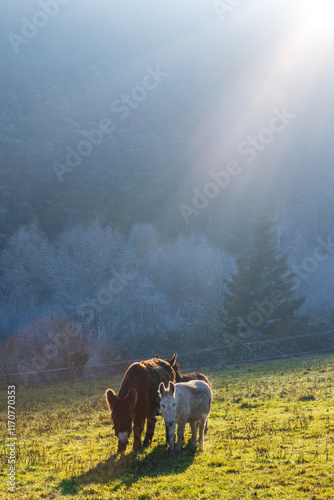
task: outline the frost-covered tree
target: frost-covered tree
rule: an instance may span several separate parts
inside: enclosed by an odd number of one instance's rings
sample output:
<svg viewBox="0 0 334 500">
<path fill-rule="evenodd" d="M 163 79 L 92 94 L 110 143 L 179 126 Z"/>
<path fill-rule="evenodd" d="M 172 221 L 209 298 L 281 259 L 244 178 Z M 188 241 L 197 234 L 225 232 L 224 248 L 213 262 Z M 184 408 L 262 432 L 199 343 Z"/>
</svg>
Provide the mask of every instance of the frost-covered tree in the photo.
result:
<svg viewBox="0 0 334 500">
<path fill-rule="evenodd" d="M 6 299 L 11 301 L 15 300 L 24 305 L 27 311 L 35 309 L 41 310 L 44 304 L 49 302 L 52 296 L 54 284 L 52 278 L 55 268 L 55 262 L 54 249 L 46 237 L 40 229 L 36 221 L 34 221 L 28 225 L 21 227 L 18 232 L 11 236 L 7 241 L 4 250 L 2 251 L 0 263 L 1 269 L 1 290 L 3 295 Z"/>
<path fill-rule="evenodd" d="M 97 218 L 85 225 L 79 224 L 65 230 L 51 243 L 34 223 L 23 228 L 11 238 L 2 254 L 2 306 L 10 306 L 12 311 L 19 310 L 16 306 L 20 303 L 22 323 L 13 325 L 9 322 L 6 328 L 14 330 L 45 313 L 64 315 L 82 323 L 95 339 L 99 339 L 106 345 L 116 345 L 131 349 L 137 355 L 152 355 L 151 348 L 161 353 L 161 350 L 199 348 L 210 344 L 219 327 L 218 315 L 223 278 L 228 277 L 234 265 L 233 258 L 210 244 L 205 236 L 200 234 L 163 241 L 154 226 L 150 224 L 139 224 L 133 227 L 128 237 L 124 238 L 118 231 L 103 225 Z"/>
<path fill-rule="evenodd" d="M 124 243 L 123 238 L 117 230 L 113 230 L 109 226 L 103 227 L 98 218 L 86 224 L 79 224 L 63 231 L 56 240 L 55 256 L 57 264 L 53 274 L 54 288 L 54 299 L 67 311 L 73 312 L 90 301 L 96 302 L 98 293 L 106 288 L 115 274 L 120 271 L 120 258 L 122 254 Z"/>
<path fill-rule="evenodd" d="M 211 336 L 217 331 L 218 323 L 219 296 L 223 277 L 227 277 L 233 266 L 233 259 L 212 246 L 204 235 L 196 234 L 188 237 L 180 237 L 175 240 L 165 241 L 148 248 L 147 252 L 136 264 L 136 280 L 129 288 L 132 309 L 131 322 L 134 331 L 141 331 L 149 338 L 156 343 L 160 343 L 166 349 L 168 344 L 170 349 L 174 346 L 180 349 L 193 348 L 209 344 Z"/>
</svg>

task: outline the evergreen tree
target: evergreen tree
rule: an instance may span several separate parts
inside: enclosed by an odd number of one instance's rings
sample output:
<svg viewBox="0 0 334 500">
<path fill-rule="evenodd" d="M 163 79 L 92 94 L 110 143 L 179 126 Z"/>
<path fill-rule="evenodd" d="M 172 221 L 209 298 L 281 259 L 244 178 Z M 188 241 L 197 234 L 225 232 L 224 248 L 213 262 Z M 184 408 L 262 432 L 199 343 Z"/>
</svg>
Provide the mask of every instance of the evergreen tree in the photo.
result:
<svg viewBox="0 0 334 500">
<path fill-rule="evenodd" d="M 266 216 L 260 216 L 256 222 L 254 230 L 254 239 L 253 244 L 249 251 L 238 257 L 236 262 L 237 268 L 229 280 L 225 280 L 226 289 L 223 293 L 223 310 L 220 315 L 224 326 L 224 330 L 236 340 L 251 341 L 258 339 L 286 337 L 289 333 L 290 327 L 296 323 L 296 314 L 306 297 L 295 297 L 295 292 L 293 288 L 294 274 L 289 272 L 287 262 L 287 256 L 281 254 L 275 247 L 275 224 Z"/>
</svg>

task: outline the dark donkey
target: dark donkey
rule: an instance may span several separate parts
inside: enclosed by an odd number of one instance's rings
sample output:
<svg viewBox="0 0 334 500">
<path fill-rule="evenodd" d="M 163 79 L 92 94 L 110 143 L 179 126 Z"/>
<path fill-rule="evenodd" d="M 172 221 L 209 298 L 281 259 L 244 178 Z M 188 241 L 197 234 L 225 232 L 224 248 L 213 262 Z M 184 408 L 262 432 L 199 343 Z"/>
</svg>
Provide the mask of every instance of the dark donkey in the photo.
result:
<svg viewBox="0 0 334 500">
<path fill-rule="evenodd" d="M 201 380 L 205 382 L 211 387 L 211 383 L 210 383 L 208 378 L 202 373 L 198 372 L 188 373 L 190 374 L 181 374 L 180 368 L 180 364 L 176 363 L 176 359 L 177 353 L 175 353 L 173 357 L 169 360 L 168 358 L 164 361 L 168 362 L 173 369 L 175 373 L 175 378 L 177 383 L 184 382 L 188 382 L 192 380 Z M 156 360 L 161 359 L 157 353 L 156 355 Z"/>
<path fill-rule="evenodd" d="M 141 435 L 144 429 L 146 418 L 147 420 L 147 426 L 146 433 L 143 445 L 146 446 L 150 444 L 152 440 L 155 428 L 156 416 L 159 412 L 159 404 L 157 401 L 157 393 L 160 383 L 163 382 L 168 386 L 169 381 L 175 381 L 175 373 L 173 369 L 173 358 L 168 362 L 164 360 L 155 358 L 153 359 L 134 363 L 129 367 L 124 376 L 117 395 L 110 388 L 106 392 L 106 398 L 111 414 L 111 418 L 118 441 L 118 452 L 124 452 L 128 443 L 129 437 L 131 433 L 133 423 L 133 433 L 134 437 L 133 446 L 133 451 L 137 451 L 141 445 Z"/>
<path fill-rule="evenodd" d="M 201 380 L 207 383 L 211 389 L 211 384 L 209 380 L 203 373 L 199 372 L 195 372 L 187 374 L 181 374 L 180 365 L 176 363 L 176 359 L 177 353 L 175 353 L 171 359 L 164 360 L 169 363 L 175 373 L 175 379 L 177 383 L 184 382 L 188 382 L 192 380 Z M 208 428 L 208 424 L 206 420 L 205 427 L 204 431 L 206 435 Z M 166 441 L 168 441 L 168 430 L 166 426 Z M 156 360 L 161 359 L 157 353 L 156 355 Z"/>
</svg>

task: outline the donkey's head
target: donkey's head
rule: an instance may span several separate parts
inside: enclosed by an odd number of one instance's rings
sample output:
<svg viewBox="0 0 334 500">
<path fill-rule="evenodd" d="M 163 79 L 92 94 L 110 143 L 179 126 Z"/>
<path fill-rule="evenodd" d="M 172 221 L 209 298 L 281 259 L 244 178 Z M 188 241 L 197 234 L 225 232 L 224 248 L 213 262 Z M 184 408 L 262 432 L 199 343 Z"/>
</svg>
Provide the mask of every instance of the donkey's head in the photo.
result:
<svg viewBox="0 0 334 500">
<path fill-rule="evenodd" d="M 164 359 L 164 361 L 168 362 L 171 367 L 175 373 L 177 383 L 179 381 L 181 381 L 181 375 L 180 366 L 176 361 L 177 356 L 177 352 L 175 352 L 171 359 Z M 159 355 L 157 353 L 155 356 L 156 359 L 161 359 Z"/>
<path fill-rule="evenodd" d="M 106 392 L 106 398 L 111 414 L 111 419 L 115 432 L 115 434 L 118 438 L 118 452 L 124 452 L 126 448 L 132 429 L 132 424 L 134 417 L 134 413 L 137 400 L 137 393 L 135 389 L 130 390 L 124 399 L 119 399 L 112 389 L 108 389 Z"/>
<path fill-rule="evenodd" d="M 171 359 L 164 359 L 164 361 L 168 362 L 173 369 L 176 363 L 177 365 L 176 360 L 177 356 L 177 352 L 175 352 Z M 157 353 L 155 356 L 156 359 L 162 359 Z"/>
<path fill-rule="evenodd" d="M 168 427 L 171 428 L 175 426 L 176 420 L 176 411 L 177 407 L 175 397 L 175 386 L 173 382 L 169 381 L 168 389 L 166 388 L 163 382 L 160 383 L 158 391 L 160 398 L 161 412 L 164 419 Z"/>
</svg>

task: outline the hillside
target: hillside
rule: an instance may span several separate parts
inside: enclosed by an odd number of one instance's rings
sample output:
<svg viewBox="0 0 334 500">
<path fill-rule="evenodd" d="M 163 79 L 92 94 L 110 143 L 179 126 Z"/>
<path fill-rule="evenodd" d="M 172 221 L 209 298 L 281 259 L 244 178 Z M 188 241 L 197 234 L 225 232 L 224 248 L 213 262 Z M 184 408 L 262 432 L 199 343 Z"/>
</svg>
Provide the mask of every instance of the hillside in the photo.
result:
<svg viewBox="0 0 334 500">
<path fill-rule="evenodd" d="M 223 329 L 218 315 L 224 306 L 223 287 L 238 258 L 251 249 L 254 223 L 264 213 L 276 224 L 274 247 L 286 257 L 289 272 L 294 275 L 296 299 L 306 296 L 300 312 L 303 326 L 295 327 L 287 316 L 279 337 L 310 335 L 307 342 L 285 351 L 316 353 L 333 352 L 334 237 L 333 100 L 333 7 L 328 0 L 319 0 L 317 7 L 311 0 L 253 0 L 249 1 L 189 0 L 111 2 L 107 0 L 18 0 L 6 3 L 0 21 L 2 39 L 0 87 L 0 343 L 23 331 L 34 331 L 34 324 L 51 315 L 85 323 L 89 318 L 89 341 L 102 338 L 109 349 L 119 342 L 126 349 L 130 343 L 133 356 L 147 356 L 135 342 L 144 335 L 151 349 L 151 339 L 166 340 L 166 351 L 179 339 L 180 345 L 200 343 L 203 349 L 217 344 Z M 0 374 L 18 373 L 24 361 L 11 351 L 11 366 L 0 354 Z M 124 273 L 130 277 L 123 293 L 115 293 L 115 278 Z M 34 343 L 45 346 L 45 337 L 32 334 Z M 94 363 L 99 355 L 96 348 L 87 354 Z M 25 342 L 17 348 L 27 354 Z"/>
</svg>

